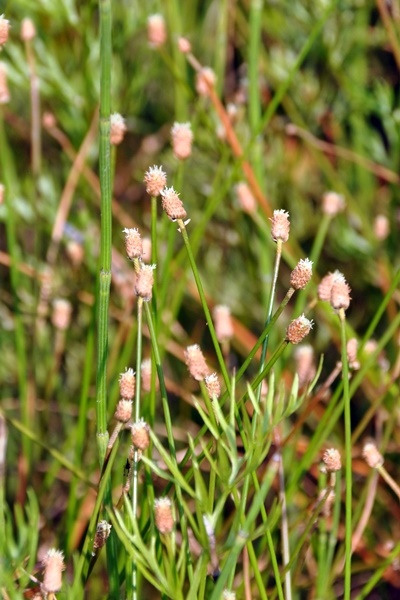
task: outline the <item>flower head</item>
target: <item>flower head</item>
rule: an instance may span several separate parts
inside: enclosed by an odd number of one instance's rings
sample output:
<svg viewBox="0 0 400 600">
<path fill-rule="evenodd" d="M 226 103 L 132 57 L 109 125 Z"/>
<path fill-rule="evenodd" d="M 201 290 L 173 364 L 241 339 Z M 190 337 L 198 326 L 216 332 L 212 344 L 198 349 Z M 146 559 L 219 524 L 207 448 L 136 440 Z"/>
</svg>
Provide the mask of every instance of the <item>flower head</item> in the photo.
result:
<svg viewBox="0 0 400 600">
<path fill-rule="evenodd" d="M 9 34 L 10 25 L 9 20 L 5 19 L 3 15 L 0 15 L 0 47 L 4 45 L 7 42 Z"/>
<path fill-rule="evenodd" d="M 286 334 L 286 340 L 293 344 L 297 344 L 301 342 L 308 334 L 312 328 L 313 324 L 313 321 L 306 318 L 304 314 L 294 320 L 292 320 L 287 329 Z"/>
<path fill-rule="evenodd" d="M 190 123 L 179 123 L 175 122 L 171 130 L 173 152 L 176 158 L 180 160 L 184 160 L 188 158 L 191 154 L 191 149 L 193 138 L 193 134 Z"/>
<path fill-rule="evenodd" d="M 213 399 L 213 397 L 219 398 L 220 394 L 220 384 L 217 376 L 216 373 L 211 373 L 213 374 L 207 375 L 204 379 L 204 380 L 207 390 L 210 399 Z"/>
<path fill-rule="evenodd" d="M 182 52 L 184 54 L 191 52 L 191 45 L 188 39 L 183 37 L 179 37 L 178 42 L 178 47 L 181 53 Z"/>
<path fill-rule="evenodd" d="M 171 533 L 174 525 L 174 520 L 172 510 L 172 505 L 171 500 L 167 497 L 162 497 L 154 500 L 155 522 L 156 526 L 159 532 L 163 534 Z"/>
<path fill-rule="evenodd" d="M 193 344 L 195 345 L 188 346 L 184 353 L 185 357 L 185 361 L 189 371 L 192 377 L 198 381 L 202 380 L 211 373 L 206 362 L 203 354 L 198 344 Z"/>
<path fill-rule="evenodd" d="M 168 188 L 164 188 L 161 192 L 162 200 L 162 205 L 163 209 L 167 215 L 172 221 L 176 221 L 178 219 L 185 219 L 187 216 L 187 214 L 183 204 L 179 197 L 179 194 L 175 191 L 173 187 Z"/>
<path fill-rule="evenodd" d="M 256 201 L 248 185 L 244 182 L 239 182 L 235 188 L 238 201 L 240 206 L 243 211 L 250 214 L 255 212 L 257 207 Z"/>
<path fill-rule="evenodd" d="M 42 586 L 42 590 L 47 593 L 54 593 L 60 591 L 62 584 L 62 571 L 65 570 L 64 557 L 63 552 L 54 548 L 49 550 L 48 550 L 42 562 L 44 569 L 44 573 Z"/>
<path fill-rule="evenodd" d="M 349 307 L 351 298 L 350 295 L 351 290 L 344 277 L 342 281 L 342 279 L 335 280 L 332 286 L 330 302 L 333 308 L 336 310 L 344 309 L 345 311 Z"/>
<path fill-rule="evenodd" d="M 133 446 L 137 449 L 141 451 L 145 450 L 149 447 L 150 443 L 150 429 L 148 424 L 142 419 L 132 424 L 131 429 L 131 437 Z"/>
<path fill-rule="evenodd" d="M 228 340 L 232 338 L 234 333 L 232 320 L 231 316 L 231 312 L 229 307 L 225 305 L 216 305 L 213 310 L 213 314 L 215 322 L 215 327 L 217 338 L 219 342 L 223 342 Z"/>
<path fill-rule="evenodd" d="M 121 373 L 119 377 L 119 384 L 120 394 L 122 398 L 132 400 L 134 397 L 135 392 L 136 382 L 135 374 L 132 368 L 130 368 L 125 370 L 125 372 Z"/>
<path fill-rule="evenodd" d="M 147 36 L 149 44 L 152 48 L 158 48 L 162 46 L 166 42 L 167 36 L 167 31 L 164 18 L 161 14 L 154 14 L 149 16 L 147 22 Z"/>
<path fill-rule="evenodd" d="M 96 551 L 102 548 L 105 544 L 111 532 L 112 525 L 105 520 L 101 520 L 97 525 L 96 530 L 93 546 L 93 550 Z"/>
<path fill-rule="evenodd" d="M 279 239 L 283 242 L 287 242 L 289 238 L 290 223 L 289 220 L 289 213 L 284 210 L 275 210 L 271 219 L 271 234 L 272 238 L 276 243 Z"/>
<path fill-rule="evenodd" d="M 36 31 L 35 26 L 32 20 L 31 19 L 26 17 L 22 20 L 21 27 L 21 31 L 20 35 L 22 40 L 25 41 L 31 41 L 36 35 Z"/>
<path fill-rule="evenodd" d="M 162 166 L 154 166 L 148 169 L 145 174 L 144 179 L 146 186 L 146 190 L 148 194 L 155 197 L 159 196 L 161 192 L 166 185 L 167 179 L 166 173 L 163 171 Z"/>
<path fill-rule="evenodd" d="M 140 270 L 136 273 L 135 288 L 136 295 L 142 298 L 147 302 L 151 300 L 152 296 L 152 290 L 154 282 L 154 271 L 157 265 L 146 265 L 142 264 Z"/>
<path fill-rule="evenodd" d="M 121 398 L 118 403 L 115 411 L 114 416 L 117 421 L 121 423 L 127 423 L 131 419 L 132 413 L 132 400 L 130 399 Z"/>
<path fill-rule="evenodd" d="M 127 256 L 131 260 L 137 259 L 142 257 L 143 253 L 143 245 L 142 241 L 141 236 L 137 228 L 126 228 L 122 231 L 125 235 L 125 247 Z"/>
<path fill-rule="evenodd" d="M 328 191 L 323 195 L 322 204 L 322 209 L 325 214 L 333 217 L 338 213 L 344 210 L 345 206 L 345 200 L 343 196 L 333 191 Z"/>
<path fill-rule="evenodd" d="M 298 376 L 299 380 L 299 384 L 301 387 L 311 382 L 314 377 L 316 373 L 316 370 L 314 362 L 314 351 L 312 346 L 307 344 L 303 344 L 297 348 L 294 354 L 296 365 L 296 372 Z"/>
<path fill-rule="evenodd" d="M 307 258 L 305 259 L 301 259 L 293 270 L 291 274 L 290 281 L 291 287 L 296 290 L 303 289 L 309 282 L 311 278 L 312 274 L 312 268 L 313 262 Z"/>
<path fill-rule="evenodd" d="M 110 143 L 113 145 L 119 145 L 123 139 L 127 129 L 124 118 L 118 113 L 113 113 L 110 118 Z"/>
<path fill-rule="evenodd" d="M 341 470 L 341 457 L 339 451 L 333 448 L 330 448 L 324 452 L 322 459 L 325 465 L 328 472 L 335 472 Z"/>
<path fill-rule="evenodd" d="M 210 94 L 210 88 L 213 88 L 216 82 L 216 76 L 214 72 L 211 68 L 207 67 L 203 67 L 196 75 L 196 90 L 200 96 L 208 97 Z"/>
<path fill-rule="evenodd" d="M 53 301 L 52 323 L 55 328 L 61 331 L 65 331 L 69 326 L 71 321 L 72 311 L 72 305 L 69 301 L 65 299 L 58 298 Z"/>
<path fill-rule="evenodd" d="M 362 453 L 363 457 L 367 463 L 371 468 L 376 468 L 381 467 L 384 463 L 383 457 L 378 450 L 376 446 L 373 442 L 367 442 L 364 446 Z"/>
</svg>

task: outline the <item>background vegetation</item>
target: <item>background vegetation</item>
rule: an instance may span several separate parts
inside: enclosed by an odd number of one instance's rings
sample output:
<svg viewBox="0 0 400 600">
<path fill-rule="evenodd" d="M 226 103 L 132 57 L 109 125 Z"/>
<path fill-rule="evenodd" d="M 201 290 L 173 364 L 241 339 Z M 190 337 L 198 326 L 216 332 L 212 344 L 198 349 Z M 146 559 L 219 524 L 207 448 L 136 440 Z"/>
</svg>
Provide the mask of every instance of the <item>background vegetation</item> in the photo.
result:
<svg viewBox="0 0 400 600">
<path fill-rule="evenodd" d="M 399 471 L 399 317 L 400 8 L 397 2 L 334 0 L 295 1 L 219 0 L 112 3 L 111 111 L 125 116 L 126 137 L 107 159 L 113 178 L 112 225 L 112 279 L 107 323 L 108 335 L 106 406 L 109 433 L 114 427 L 113 413 L 119 398 L 118 376 L 128 367 L 136 369 L 138 353 L 153 360 L 152 390 L 140 395 L 140 415 L 152 426 L 151 446 L 138 464 L 138 517 L 132 513 L 129 498 L 117 511 L 130 445 L 129 431 L 122 431 L 102 481 L 105 500 L 99 515 L 113 524 L 112 537 L 90 567 L 91 537 L 100 477 L 96 417 L 99 382 L 97 358 L 100 249 L 104 248 L 100 218 L 99 149 L 98 122 L 101 72 L 99 10 L 96 2 L 14 0 L 0 5 L 12 28 L 0 57 L 7 70 L 9 96 L 0 107 L 0 180 L 6 190 L 0 209 L 0 372 L 2 460 L 0 474 L 0 581 L 2 598 L 22 598 L 42 580 L 41 560 L 51 546 L 63 550 L 67 567 L 60 597 L 219 598 L 228 587 L 240 598 L 342 598 L 397 598 L 399 594 L 399 499 L 362 457 L 363 443 L 372 436 L 385 459 L 385 468 L 395 478 Z M 142 178 L 151 165 L 162 165 L 188 211 L 190 246 L 210 310 L 219 303 L 231 307 L 235 335 L 223 348 L 229 386 L 265 327 L 276 251 L 268 220 L 275 208 L 289 211 L 291 228 L 278 276 L 274 312 L 287 292 L 291 270 L 300 258 L 314 257 L 313 277 L 306 290 L 296 293 L 269 334 L 268 360 L 284 338 L 287 324 L 304 311 L 315 324 L 306 341 L 312 345 L 319 376 L 313 388 L 297 388 L 295 349 L 287 347 L 266 374 L 269 394 L 258 402 L 258 385 L 246 386 L 258 374 L 260 353 L 232 392 L 223 396 L 215 417 L 204 389 L 187 372 L 183 352 L 188 345 L 200 344 L 211 370 L 217 372 L 224 392 L 226 387 L 182 235 L 146 193 Z M 336 364 L 342 359 L 340 320 L 328 303 L 317 301 L 317 285 L 326 272 L 340 269 L 352 289 L 350 309 L 346 312 L 346 336 L 359 339 L 359 369 L 350 371 L 351 447 L 345 444 L 343 405 L 347 393 Z M 338 476 L 333 515 L 325 516 L 319 494 L 328 484 L 320 463 L 323 451 L 332 446 L 351 459 L 353 552 L 350 583 L 344 579 L 346 485 Z M 154 299 L 145 310 L 142 341 L 134 285 L 134 269 L 125 256 L 123 228 L 136 227 L 157 246 Z M 176 46 L 180 34 L 191 40 L 193 56 L 216 73 L 216 93 L 232 116 L 232 125 L 244 153 L 240 158 L 222 130 L 215 103 L 196 92 L 196 72 Z M 191 157 L 179 162 L 171 149 L 170 130 L 174 122 L 190 122 L 194 137 Z M 153 516 L 153 498 L 167 494 L 173 502 L 176 525 L 171 535 L 157 533 Z M 253 211 L 242 210 L 235 185 L 248 179 L 247 162 L 262 193 Z M 148 45 L 147 18 L 156 12 L 163 14 L 169 37 L 159 49 Z M 330 189 L 344 196 L 346 206 L 332 219 L 323 214 L 322 197 Z M 73 316 L 66 330 L 53 320 L 56 298 L 69 301 Z M 22 19 L 32 18 L 37 35 L 27 43 L 20 39 Z M 281 539 L 288 535 L 291 581 L 285 574 Z M 377 229 L 383 215 L 386 232 Z"/>
</svg>

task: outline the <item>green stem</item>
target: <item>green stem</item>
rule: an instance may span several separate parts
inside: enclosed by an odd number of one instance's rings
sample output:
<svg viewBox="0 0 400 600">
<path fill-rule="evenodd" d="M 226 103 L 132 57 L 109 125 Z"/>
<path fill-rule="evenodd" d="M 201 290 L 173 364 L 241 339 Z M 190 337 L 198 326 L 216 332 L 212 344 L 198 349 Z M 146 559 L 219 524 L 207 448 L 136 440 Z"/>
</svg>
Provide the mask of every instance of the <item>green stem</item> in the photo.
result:
<svg viewBox="0 0 400 600">
<path fill-rule="evenodd" d="M 280 262 L 282 254 L 282 241 L 280 238 L 277 242 L 277 246 L 272 284 L 270 292 L 268 307 L 267 312 L 267 316 L 265 325 L 267 326 L 271 319 L 275 295 Z M 266 335 L 263 343 L 260 363 L 260 367 L 259 372 L 261 372 L 264 367 L 268 346 L 269 335 Z M 258 402 L 260 401 L 262 385 L 260 384 L 257 394 L 257 398 Z"/>
<path fill-rule="evenodd" d="M 141 383 L 141 367 L 142 345 L 143 298 L 138 297 L 137 304 L 137 317 L 138 321 L 137 326 L 137 352 L 136 375 L 135 415 L 135 422 L 138 422 L 140 418 L 140 405 Z M 132 501 L 132 506 L 133 518 L 137 521 L 138 497 L 138 476 L 139 460 L 138 451 L 135 449 L 133 461 L 133 478 Z M 132 587 L 131 591 L 133 600 L 137 600 L 137 564 L 135 560 L 131 561 L 128 557 L 129 562 L 131 562 L 132 578 Z"/>
<path fill-rule="evenodd" d="M 351 423 L 350 400 L 348 364 L 346 342 L 346 330 L 345 328 L 346 322 L 344 309 L 339 309 L 339 315 L 341 326 L 342 352 L 343 399 L 344 409 L 345 449 L 345 478 L 346 484 L 345 507 L 345 569 L 344 600 L 350 600 L 351 592 L 351 554 L 352 532 L 352 456 Z"/>
<path fill-rule="evenodd" d="M 227 371 L 222 353 L 217 337 L 211 315 L 208 307 L 203 288 L 196 264 L 192 251 L 186 228 L 184 222 L 180 219 L 177 220 L 185 244 L 192 270 L 206 319 L 217 356 L 219 364 L 226 388 L 229 392 L 231 388 L 231 384 L 228 372 Z"/>
<path fill-rule="evenodd" d="M 97 365 L 96 388 L 96 425 L 99 462 L 102 468 L 105 459 L 109 437 L 107 429 L 107 369 L 108 347 L 108 320 L 111 274 L 111 251 L 112 217 L 111 209 L 112 195 L 112 167 L 110 143 L 111 81 L 112 39 L 111 0 L 99 0 L 100 32 L 100 119 L 99 168 L 101 199 L 100 267 L 99 271 L 97 306 Z M 116 535 L 112 531 L 107 544 L 107 560 L 110 589 L 109 596 L 116 599 L 120 597 L 119 586 L 117 544 Z M 108 480 L 105 490 L 105 507 L 112 507 L 111 485 Z"/>
<path fill-rule="evenodd" d="M 161 359 L 158 344 L 156 333 L 149 305 L 146 301 L 144 304 L 146 313 L 146 317 L 152 344 L 152 350 L 154 355 L 159 382 L 165 423 L 170 454 L 177 468 L 182 468 L 177 463 L 176 452 L 172 426 L 172 421 L 169 408 L 167 392 L 161 363 Z M 190 584 L 193 582 L 193 566 L 190 552 L 187 522 L 183 507 L 183 500 L 182 491 L 178 481 L 175 481 L 175 487 L 179 514 L 181 523 L 182 535 L 186 550 L 187 566 L 187 570 Z"/>
</svg>

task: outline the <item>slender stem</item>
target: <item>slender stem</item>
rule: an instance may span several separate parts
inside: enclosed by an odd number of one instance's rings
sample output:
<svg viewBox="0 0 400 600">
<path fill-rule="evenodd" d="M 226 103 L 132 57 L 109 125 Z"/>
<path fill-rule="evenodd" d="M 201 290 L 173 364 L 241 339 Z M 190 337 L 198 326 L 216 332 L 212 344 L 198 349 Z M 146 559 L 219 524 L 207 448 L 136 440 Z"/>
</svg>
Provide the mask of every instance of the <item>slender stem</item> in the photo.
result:
<svg viewBox="0 0 400 600">
<path fill-rule="evenodd" d="M 350 600 L 351 592 L 351 562 L 352 540 L 352 452 L 351 429 L 350 395 L 349 384 L 348 362 L 346 344 L 346 322 L 344 309 L 339 309 L 339 317 L 341 325 L 342 353 L 343 385 L 344 418 L 345 438 L 345 480 L 346 484 L 345 505 L 345 567 L 344 600 Z"/>
<path fill-rule="evenodd" d="M 135 422 L 139 422 L 140 416 L 141 370 L 142 342 L 143 302 L 143 298 L 138 297 L 137 306 L 137 354 L 136 377 L 135 415 Z M 135 449 L 133 459 L 133 473 L 132 496 L 132 506 L 133 518 L 137 521 L 138 503 L 138 478 L 139 458 L 138 451 Z M 137 564 L 134 559 L 131 566 L 132 570 L 132 599 L 137 600 Z"/>
<path fill-rule="evenodd" d="M 177 464 L 175 444 L 172 427 L 172 421 L 169 409 L 168 398 L 161 361 L 156 333 L 148 301 L 144 303 L 147 322 L 149 328 L 152 345 L 152 350 L 154 355 L 159 382 L 163 409 L 165 424 L 167 435 L 169 450 L 173 461 Z M 193 566 L 190 551 L 187 523 L 187 519 L 183 509 L 183 500 L 182 491 L 178 481 L 175 481 L 175 487 L 182 532 L 182 536 L 185 544 L 186 552 L 188 577 L 191 584 L 193 581 Z"/>
<path fill-rule="evenodd" d="M 284 581 L 285 585 L 285 600 L 292 600 L 292 592 L 291 573 L 290 568 L 286 568 L 290 563 L 290 556 L 289 535 L 287 506 L 285 488 L 285 481 L 283 463 L 282 454 L 279 450 L 278 456 L 279 490 L 279 494 L 281 502 L 281 524 L 282 546 L 282 553 L 283 565 L 285 569 Z"/>
<path fill-rule="evenodd" d="M 184 222 L 179 219 L 178 222 L 187 251 L 192 270 L 202 305 L 206 318 L 210 333 L 221 371 L 228 392 L 231 388 L 231 385 L 229 375 L 226 368 L 223 356 L 216 334 L 211 315 L 208 307 L 203 288 L 191 247 L 186 228 Z"/>
<path fill-rule="evenodd" d="M 267 326 L 271 319 L 275 295 L 280 262 L 282 254 L 282 240 L 278 238 L 277 244 L 272 284 L 270 292 L 266 321 L 265 325 Z M 269 336 L 270 335 L 266 335 L 263 343 L 260 363 L 260 367 L 259 372 L 261 372 L 264 367 L 268 346 Z M 258 402 L 260 401 L 262 384 L 259 385 L 257 396 Z"/>
<path fill-rule="evenodd" d="M 112 216 L 111 208 L 112 196 L 112 167 L 110 143 L 111 83 L 112 40 L 111 35 L 112 22 L 111 17 L 111 0 L 99 0 L 100 28 L 100 117 L 99 170 L 101 197 L 100 201 L 101 209 L 100 258 L 97 292 L 97 364 L 96 387 L 96 426 L 99 463 L 103 466 L 109 438 L 107 428 L 107 369 L 108 347 L 108 321 L 111 275 L 111 250 Z M 112 531 L 107 544 L 107 560 L 110 590 L 109 596 L 116 599 L 120 597 L 119 583 L 117 545 L 116 534 Z M 112 504 L 111 485 L 107 479 L 105 490 L 105 506 L 109 508 Z"/>
</svg>

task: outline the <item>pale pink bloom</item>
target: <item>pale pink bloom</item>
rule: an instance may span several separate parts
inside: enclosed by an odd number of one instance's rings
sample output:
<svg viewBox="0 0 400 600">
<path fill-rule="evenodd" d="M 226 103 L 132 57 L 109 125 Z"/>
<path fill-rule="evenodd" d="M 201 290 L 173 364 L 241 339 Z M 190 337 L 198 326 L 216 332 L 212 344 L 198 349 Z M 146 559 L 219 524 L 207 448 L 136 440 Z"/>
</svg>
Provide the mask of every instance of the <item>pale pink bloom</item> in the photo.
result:
<svg viewBox="0 0 400 600">
<path fill-rule="evenodd" d="M 206 376 L 210 374 L 210 371 L 208 367 L 203 354 L 198 343 L 187 347 L 186 351 L 184 352 L 186 365 L 188 366 L 189 372 L 193 378 L 199 381 L 203 380 Z"/>
<path fill-rule="evenodd" d="M 304 314 L 294 320 L 292 320 L 287 329 L 286 334 L 286 338 L 289 342 L 293 344 L 297 344 L 301 342 L 308 334 L 312 328 L 313 324 L 313 321 L 306 318 Z"/>
<path fill-rule="evenodd" d="M 157 528 L 160 533 L 165 534 L 171 533 L 173 529 L 174 523 L 171 500 L 167 497 L 162 497 L 154 500 L 155 523 Z"/>
<path fill-rule="evenodd" d="M 214 87 L 216 80 L 216 76 L 214 72 L 211 68 L 207 67 L 203 67 L 196 75 L 196 90 L 199 95 L 206 97 L 210 95 L 210 88 Z"/>
<path fill-rule="evenodd" d="M 305 259 L 301 259 L 293 270 L 290 277 L 290 283 L 291 287 L 297 290 L 305 288 L 309 282 L 312 276 L 312 268 L 313 262 L 307 258 Z"/>
<path fill-rule="evenodd" d="M 175 191 L 173 187 L 168 188 L 166 187 L 161 191 L 162 201 L 162 207 L 166 214 L 172 221 L 176 221 L 178 219 L 185 219 L 187 216 L 187 214 L 183 204 L 179 197 L 179 194 Z"/>
<path fill-rule="evenodd" d="M 173 152 L 176 157 L 181 160 L 185 160 L 191 155 L 193 136 L 190 123 L 179 123 L 175 122 L 171 130 Z"/>
<path fill-rule="evenodd" d="M 123 139 L 127 129 L 124 118 L 118 113 L 113 113 L 110 118 L 110 141 L 111 145 L 119 145 Z"/>
<path fill-rule="evenodd" d="M 146 172 L 144 177 L 144 181 L 146 186 L 146 190 L 149 195 L 155 197 L 159 196 L 161 192 L 166 185 L 167 181 L 167 177 L 165 172 L 163 171 L 162 166 L 155 166 L 149 168 Z"/>
<path fill-rule="evenodd" d="M 269 220 L 271 220 L 271 234 L 272 238 L 276 243 L 279 239 L 283 242 L 287 242 L 289 238 L 290 223 L 289 220 L 289 214 L 287 211 L 280 209 L 282 210 L 274 210 L 273 217 Z"/>
<path fill-rule="evenodd" d="M 327 191 L 323 196 L 322 205 L 322 209 L 324 213 L 328 215 L 333 217 L 338 213 L 344 210 L 345 206 L 345 200 L 343 196 L 337 193 L 332 191 Z"/>
<path fill-rule="evenodd" d="M 21 27 L 21 32 L 20 34 L 22 41 L 31 41 L 36 35 L 36 31 L 35 26 L 33 22 L 30 18 L 25 18 L 22 20 Z"/>
<path fill-rule="evenodd" d="M 167 32 L 164 17 L 159 14 L 155 14 L 148 17 L 147 24 L 147 33 L 148 41 L 151 47 L 155 48 L 159 48 L 166 42 L 167 38 Z"/>
</svg>

